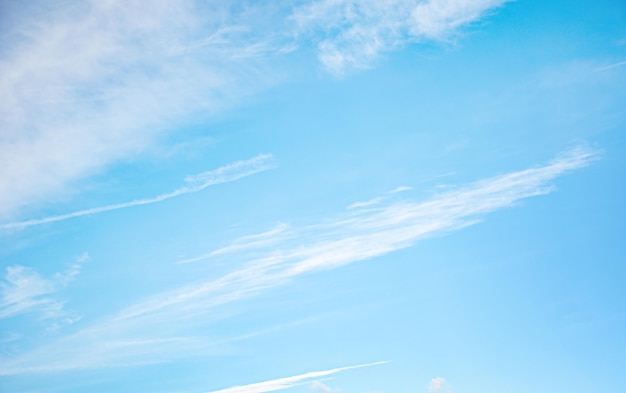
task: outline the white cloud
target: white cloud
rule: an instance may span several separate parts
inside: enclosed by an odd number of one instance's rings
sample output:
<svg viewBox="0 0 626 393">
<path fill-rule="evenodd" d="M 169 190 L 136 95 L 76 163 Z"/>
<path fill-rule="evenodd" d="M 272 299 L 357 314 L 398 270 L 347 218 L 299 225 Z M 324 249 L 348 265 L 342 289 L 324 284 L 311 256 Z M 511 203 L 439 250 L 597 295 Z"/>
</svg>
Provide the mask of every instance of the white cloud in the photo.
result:
<svg viewBox="0 0 626 393">
<path fill-rule="evenodd" d="M 333 391 L 330 387 L 319 381 L 315 381 L 311 383 L 311 389 L 314 391 L 322 393 L 330 393 Z"/>
<path fill-rule="evenodd" d="M 459 27 L 465 25 L 481 18 L 484 14 L 490 10 L 500 6 L 509 0 L 427 0 L 416 5 L 412 13 L 412 19 L 411 33 L 416 36 L 422 36 L 437 39 L 444 37 Z"/>
<path fill-rule="evenodd" d="M 250 159 L 235 162 L 221 167 L 214 170 L 205 172 L 185 178 L 186 185 L 171 192 L 153 197 L 136 200 L 110 205 L 87 209 L 65 214 L 4 224 L 0 224 L 0 230 L 14 230 L 42 224 L 66 220 L 68 219 L 137 206 L 152 204 L 160 202 L 187 194 L 201 191 L 210 186 L 234 181 L 261 172 L 271 169 L 275 167 L 275 163 L 272 155 L 268 154 L 262 154 Z"/>
<path fill-rule="evenodd" d="M 257 234 L 245 236 L 237 239 L 231 244 L 208 253 L 193 257 L 194 258 L 188 258 L 177 261 L 178 264 L 183 264 L 196 262 L 219 255 L 227 254 L 250 249 L 266 247 L 277 243 L 293 235 L 288 231 L 289 225 L 284 223 L 280 223 L 273 228 L 265 232 Z"/>
<path fill-rule="evenodd" d="M 409 42 L 417 42 L 427 39 L 441 40 L 447 38 L 459 28 L 481 18 L 490 10 L 503 4 L 509 0 L 327 0 L 320 0 L 297 9 L 293 16 L 299 30 L 303 33 L 312 35 L 318 42 L 319 59 L 330 72 L 341 76 L 347 69 L 369 67 L 376 58 L 382 53 L 393 50 Z"/>
<path fill-rule="evenodd" d="M 189 333 L 189 326 L 208 325 L 216 307 L 256 295 L 269 288 L 284 284 L 306 273 L 335 268 L 409 247 L 419 240 L 434 234 L 452 231 L 476 223 L 485 214 L 510 206 L 522 199 L 549 193 L 553 190 L 552 181 L 564 173 L 586 166 L 597 157 L 597 152 L 582 148 L 576 148 L 560 156 L 546 165 L 481 180 L 463 187 L 441 193 L 426 201 L 400 201 L 342 216 L 324 224 L 290 229 L 290 236 L 285 237 L 279 229 L 274 232 L 278 242 L 268 242 L 265 248 L 257 249 L 255 258 L 249 261 L 247 252 L 239 256 L 242 266 L 219 278 L 194 283 L 149 297 L 90 327 L 48 345 L 0 363 L 2 374 L 12 374 L 37 371 L 49 371 L 166 361 L 195 354 L 208 354 L 211 343 L 204 340 L 173 344 L 166 342 L 169 337 L 186 337 Z M 119 350 L 116 342 L 132 340 L 165 340 L 161 346 L 138 346 Z M 266 234 L 260 237 L 264 242 L 270 239 Z M 234 264 L 238 260 L 233 252 L 231 259 Z"/>
<path fill-rule="evenodd" d="M 432 379 L 429 385 L 428 390 L 430 393 L 436 393 L 440 392 L 445 393 L 451 393 L 451 390 L 449 385 L 447 381 L 442 377 L 437 377 Z"/>
<path fill-rule="evenodd" d="M 385 199 L 381 197 L 377 197 L 366 201 L 358 202 L 353 203 L 346 208 L 349 209 L 355 209 L 372 206 L 380 203 Z"/>
<path fill-rule="evenodd" d="M 4 318 L 37 309 L 42 310 L 44 314 L 48 314 L 50 310 L 58 309 L 61 306 L 55 301 L 50 298 L 44 296 L 54 293 L 56 290 L 54 283 L 41 277 L 37 272 L 30 268 L 19 265 L 7 267 L 3 282 L 0 285 L 2 293 L 2 300 L 0 304 L 0 318 Z"/>
<path fill-rule="evenodd" d="M 260 55 L 279 52 L 281 48 L 259 34 L 252 34 L 245 12 L 236 15 L 229 6 L 220 1 L 198 2 L 191 0 L 176 0 L 153 3 L 148 7 L 140 0 L 92 0 L 81 2 L 59 2 L 54 7 L 33 5 L 2 18 L 12 22 L 0 38 L 0 178 L 0 217 L 15 219 L 25 208 L 69 195 L 80 180 L 106 169 L 108 165 L 129 159 L 144 152 L 169 133 L 183 125 L 216 112 L 248 94 L 273 82 L 271 74 L 262 72 L 265 66 Z"/>
<path fill-rule="evenodd" d="M 43 277 L 33 269 L 20 265 L 6 267 L 4 279 L 0 284 L 0 319 L 26 313 L 33 313 L 40 319 L 56 319 L 63 318 L 67 322 L 72 322 L 76 318 L 63 309 L 64 303 L 55 297 L 55 293 L 65 287 L 77 277 L 84 263 L 89 259 L 88 254 L 84 253 L 76 258 L 74 263 L 70 264 L 65 272 L 56 274 L 49 279 Z"/>
<path fill-rule="evenodd" d="M 393 194 L 403 192 L 412 190 L 414 188 L 407 186 L 399 186 L 394 189 L 387 192 L 390 194 Z"/>
<path fill-rule="evenodd" d="M 321 371 L 316 371 L 289 377 L 281 378 L 247 385 L 239 386 L 208 392 L 209 393 L 262 393 L 282 390 L 290 388 L 315 379 L 320 377 L 332 375 L 341 372 L 349 370 L 383 364 L 388 362 L 377 362 L 367 364 L 345 367 Z"/>
<path fill-rule="evenodd" d="M 226 2 L 213 1 L 176 0 L 155 3 L 148 7 L 140 0 L 92 0 L 80 3 L 63 2 L 54 7 L 29 7 L 18 13 L 8 6 L 4 18 L 11 21 L 0 39 L 0 169 L 0 219 L 17 220 L 28 208 L 67 197 L 80 190 L 80 180 L 104 171 L 110 166 L 142 154 L 175 130 L 230 106 L 245 96 L 275 82 L 278 73 L 270 72 L 269 58 L 295 50 L 294 32 L 274 26 L 286 26 L 282 19 L 291 11 L 296 33 L 303 41 L 310 38 L 318 44 L 320 61 L 332 72 L 339 74 L 352 67 L 367 67 L 382 53 L 414 41 L 444 38 L 460 27 L 477 19 L 507 0 L 324 0 L 308 3 L 294 10 L 249 2 L 237 11 Z"/>
</svg>

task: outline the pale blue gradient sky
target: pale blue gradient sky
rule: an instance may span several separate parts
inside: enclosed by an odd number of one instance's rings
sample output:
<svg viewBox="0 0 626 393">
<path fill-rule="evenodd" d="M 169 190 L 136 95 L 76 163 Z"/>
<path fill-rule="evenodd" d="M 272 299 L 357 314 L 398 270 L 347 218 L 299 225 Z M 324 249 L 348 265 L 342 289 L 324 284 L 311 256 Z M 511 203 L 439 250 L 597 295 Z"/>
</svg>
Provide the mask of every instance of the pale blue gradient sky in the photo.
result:
<svg viewBox="0 0 626 393">
<path fill-rule="evenodd" d="M 0 15 L 0 392 L 226 392 L 487 393 L 623 391 L 626 347 L 625 268 L 626 196 L 626 6 L 621 1 L 375 0 L 232 2 L 188 0 L 149 5 L 139 1 L 2 3 Z"/>
</svg>

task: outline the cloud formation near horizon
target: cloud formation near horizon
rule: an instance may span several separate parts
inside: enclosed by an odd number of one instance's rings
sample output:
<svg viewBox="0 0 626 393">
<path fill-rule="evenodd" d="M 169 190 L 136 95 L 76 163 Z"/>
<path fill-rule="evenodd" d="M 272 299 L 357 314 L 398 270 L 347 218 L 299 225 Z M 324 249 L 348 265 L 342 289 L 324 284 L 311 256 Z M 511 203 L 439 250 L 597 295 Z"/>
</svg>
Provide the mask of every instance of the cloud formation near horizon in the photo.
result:
<svg viewBox="0 0 626 393">
<path fill-rule="evenodd" d="M 437 377 L 432 379 L 431 380 L 431 381 L 428 388 L 428 392 L 431 393 L 451 393 L 451 390 L 449 385 L 445 378 L 441 377 Z"/>
<path fill-rule="evenodd" d="M 239 386 L 208 392 L 206 393 L 263 393 L 283 390 L 309 382 L 313 382 L 317 378 L 323 377 L 339 373 L 344 371 L 373 366 L 388 363 L 385 361 L 372 363 L 338 368 L 321 371 L 310 372 L 294 376 L 281 378 L 247 385 Z"/>
</svg>

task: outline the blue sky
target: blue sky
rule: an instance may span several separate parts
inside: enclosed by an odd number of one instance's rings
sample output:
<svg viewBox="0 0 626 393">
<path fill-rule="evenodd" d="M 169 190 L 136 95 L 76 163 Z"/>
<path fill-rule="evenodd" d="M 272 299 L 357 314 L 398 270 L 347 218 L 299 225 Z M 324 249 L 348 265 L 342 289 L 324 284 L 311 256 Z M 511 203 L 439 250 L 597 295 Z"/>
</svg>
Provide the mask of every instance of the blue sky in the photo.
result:
<svg viewBox="0 0 626 393">
<path fill-rule="evenodd" d="M 626 160 L 626 5 L 622 1 L 384 0 L 198 1 L 114 1 L 2 2 L 0 13 L 0 392 L 82 392 L 255 393 L 279 391 L 337 393 L 481 393 L 626 391 L 626 310 L 625 306 Z"/>
</svg>

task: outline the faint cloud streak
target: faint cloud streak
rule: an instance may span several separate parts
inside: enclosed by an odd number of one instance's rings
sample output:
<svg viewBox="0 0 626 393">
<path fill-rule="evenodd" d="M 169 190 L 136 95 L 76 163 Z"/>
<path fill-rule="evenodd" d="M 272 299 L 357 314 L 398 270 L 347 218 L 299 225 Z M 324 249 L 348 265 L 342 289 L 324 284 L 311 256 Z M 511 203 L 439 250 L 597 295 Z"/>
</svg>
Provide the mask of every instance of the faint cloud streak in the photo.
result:
<svg viewBox="0 0 626 393">
<path fill-rule="evenodd" d="M 616 68 L 621 67 L 626 65 L 626 61 L 621 61 L 610 65 L 597 68 L 596 71 L 605 71 Z"/>
<path fill-rule="evenodd" d="M 253 235 L 244 236 L 235 240 L 232 244 L 207 253 L 192 258 L 182 259 L 176 262 L 179 264 L 183 264 L 196 262 L 210 258 L 215 256 L 227 254 L 245 250 L 257 248 L 263 248 L 273 244 L 275 244 L 291 236 L 288 230 L 289 229 L 289 225 L 282 223 L 268 231 Z"/>
<path fill-rule="evenodd" d="M 81 270 L 83 265 L 89 258 L 87 252 L 75 258 L 74 263 L 70 264 L 65 272 L 56 274 L 51 278 L 44 278 L 34 269 L 20 265 L 8 266 L 5 271 L 4 279 L 0 284 L 0 319 L 7 318 L 26 313 L 35 313 L 39 319 L 54 319 L 65 318 L 65 322 L 73 322 L 77 317 L 71 316 L 63 309 L 65 304 L 53 295 L 76 279 Z M 54 326 L 59 326 L 58 321 Z"/>
<path fill-rule="evenodd" d="M 42 218 L 4 224 L 0 225 L 0 230 L 12 230 L 23 229 L 32 226 L 55 222 L 85 216 L 137 206 L 153 204 L 161 202 L 187 194 L 199 192 L 210 186 L 235 181 L 248 176 L 271 169 L 276 167 L 272 154 L 262 154 L 247 160 L 239 161 L 221 167 L 214 170 L 205 172 L 191 176 L 185 178 L 186 185 L 174 191 L 154 197 L 82 210 L 70 213 Z"/>
<path fill-rule="evenodd" d="M 382 361 L 373 363 L 344 367 L 321 371 L 316 371 L 289 377 L 281 378 L 247 385 L 239 386 L 208 392 L 206 393 L 263 393 L 287 389 L 310 381 L 317 378 L 331 375 L 350 370 L 384 364 L 388 362 Z"/>
</svg>

